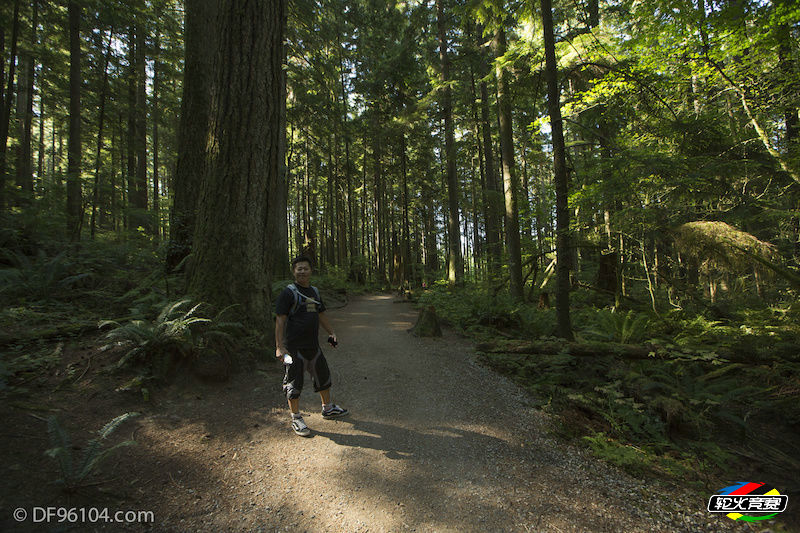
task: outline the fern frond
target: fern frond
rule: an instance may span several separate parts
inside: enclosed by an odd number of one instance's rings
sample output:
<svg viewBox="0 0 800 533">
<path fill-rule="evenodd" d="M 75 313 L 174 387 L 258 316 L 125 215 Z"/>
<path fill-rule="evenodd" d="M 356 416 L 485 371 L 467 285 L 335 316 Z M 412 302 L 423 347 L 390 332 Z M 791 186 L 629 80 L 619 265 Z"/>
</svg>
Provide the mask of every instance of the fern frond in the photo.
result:
<svg viewBox="0 0 800 533">
<path fill-rule="evenodd" d="M 170 317 L 174 315 L 176 311 L 185 305 L 192 303 L 189 299 L 183 299 L 178 301 L 171 304 L 167 304 L 158 316 L 156 322 L 164 322 Z"/>
<path fill-rule="evenodd" d="M 95 454 L 83 467 L 79 473 L 78 481 L 82 480 L 85 478 L 101 463 L 113 452 L 120 448 L 138 444 L 133 440 L 128 440 L 117 444 L 100 452 Z"/>
<path fill-rule="evenodd" d="M 52 447 L 45 452 L 48 456 L 57 460 L 62 474 L 62 478 L 66 484 L 73 477 L 73 463 L 71 453 L 71 442 L 68 434 L 59 423 L 55 414 L 48 418 L 48 434 Z"/>
</svg>

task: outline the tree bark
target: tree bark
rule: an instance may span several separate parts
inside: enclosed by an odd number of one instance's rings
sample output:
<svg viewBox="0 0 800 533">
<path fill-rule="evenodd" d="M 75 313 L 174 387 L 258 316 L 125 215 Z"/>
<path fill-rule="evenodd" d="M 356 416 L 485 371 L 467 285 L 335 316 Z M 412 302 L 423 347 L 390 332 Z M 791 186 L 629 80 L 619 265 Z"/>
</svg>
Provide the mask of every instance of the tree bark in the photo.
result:
<svg viewBox="0 0 800 533">
<path fill-rule="evenodd" d="M 452 103 L 452 91 L 450 85 L 450 63 L 447 52 L 447 46 L 446 29 L 443 0 L 436 0 L 439 47 L 441 93 L 441 105 L 444 118 L 445 140 L 446 178 L 448 193 L 448 279 L 449 283 L 459 285 L 463 283 L 464 272 L 463 259 L 461 252 L 461 240 L 459 216 L 459 191 L 456 170 L 454 131 Z"/>
<path fill-rule="evenodd" d="M 208 164 L 199 199 L 192 260 L 189 269 L 189 289 L 196 297 L 218 308 L 235 305 L 234 312 L 244 324 L 269 333 L 271 324 L 270 295 L 272 261 L 269 255 L 273 249 L 269 242 L 273 228 L 268 227 L 270 209 L 274 208 L 276 189 L 279 181 L 281 145 L 282 47 L 286 17 L 286 1 L 221 0 L 218 18 L 219 51 L 216 57 L 216 81 L 212 95 L 213 124 Z"/>
<path fill-rule="evenodd" d="M 563 123 L 561 115 L 557 68 L 555 53 L 555 42 L 553 28 L 551 0 L 541 0 L 546 67 L 545 71 L 548 93 L 548 107 L 551 120 L 554 166 L 554 176 L 556 191 L 556 239 L 557 259 L 556 303 L 558 330 L 558 335 L 569 340 L 573 339 L 570 317 L 569 300 L 570 296 L 569 263 L 569 223 L 568 194 L 568 178 L 565 157 L 565 148 L 563 134 Z"/>
<path fill-rule="evenodd" d="M 522 280 L 521 251 L 518 212 L 518 196 L 519 186 L 514 167 L 514 155 L 511 104 L 508 92 L 507 75 L 504 68 L 498 64 L 496 68 L 498 107 L 501 149 L 505 213 L 504 218 L 510 280 L 510 287 L 511 297 L 517 301 L 522 301 L 524 297 Z M 497 58 L 502 57 L 506 51 L 506 40 L 504 28 L 499 24 L 495 32 L 493 47 Z"/>
<path fill-rule="evenodd" d="M 210 93 L 213 78 L 214 58 L 217 47 L 217 33 L 214 23 L 217 17 L 217 0 L 186 0 L 185 59 L 181 115 L 178 130 L 178 154 L 172 189 L 173 203 L 170 215 L 170 238 L 165 261 L 167 270 L 172 271 L 187 257 L 192 247 L 198 197 L 206 166 L 206 146 L 210 130 Z"/>
<path fill-rule="evenodd" d="M 81 173 L 81 105 L 80 96 L 82 79 L 81 74 L 80 24 L 81 10 L 79 3 L 74 0 L 70 0 L 68 4 L 68 21 L 70 60 L 70 74 L 69 85 L 70 89 L 68 155 L 67 188 L 67 201 L 66 205 L 67 219 L 67 229 L 70 240 L 74 242 L 80 240 L 80 230 L 83 215 Z"/>
<path fill-rule="evenodd" d="M 281 54 L 282 66 L 281 70 L 280 125 L 280 151 L 279 159 L 280 169 L 275 197 L 275 207 L 270 214 L 273 219 L 274 237 L 272 241 L 273 251 L 272 271 L 282 273 L 288 268 L 290 263 L 288 251 L 289 245 L 288 210 L 288 192 L 289 166 L 287 150 L 287 110 L 286 106 L 287 90 L 287 75 L 286 71 L 287 53 L 287 46 L 283 44 Z"/>
</svg>

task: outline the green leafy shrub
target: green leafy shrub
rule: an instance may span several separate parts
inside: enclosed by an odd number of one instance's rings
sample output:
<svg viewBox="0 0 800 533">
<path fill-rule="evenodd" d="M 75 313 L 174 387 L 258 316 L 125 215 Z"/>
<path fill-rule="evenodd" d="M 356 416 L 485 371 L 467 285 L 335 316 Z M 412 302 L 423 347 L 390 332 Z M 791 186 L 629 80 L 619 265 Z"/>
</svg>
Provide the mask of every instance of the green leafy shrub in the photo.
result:
<svg viewBox="0 0 800 533">
<path fill-rule="evenodd" d="M 223 317 L 230 308 L 223 309 L 213 319 L 198 315 L 202 303 L 193 305 L 190 300 L 185 299 L 165 305 L 154 321 L 140 320 L 133 320 L 124 325 L 114 321 L 102 321 L 99 327 L 115 326 L 105 337 L 111 342 L 106 348 L 114 344 L 125 346 L 130 348 L 120 359 L 117 364 L 119 368 L 128 364 L 145 364 L 157 378 L 164 379 L 175 364 L 189 359 L 202 349 L 206 348 L 231 349 L 235 344 L 235 337 L 244 331 L 242 323 L 225 321 Z"/>
<path fill-rule="evenodd" d="M 44 453 L 58 462 L 61 476 L 55 482 L 60 484 L 68 491 L 73 491 L 81 486 L 89 475 L 93 473 L 103 461 L 120 448 L 136 444 L 134 440 L 127 440 L 110 447 L 104 447 L 105 440 L 124 422 L 130 418 L 138 416 L 138 413 L 126 413 L 116 417 L 101 428 L 98 432 L 98 436 L 88 442 L 80 460 L 73 456 L 72 442 L 69 435 L 59 423 L 55 414 L 48 419 L 48 433 L 52 447 Z"/>
</svg>

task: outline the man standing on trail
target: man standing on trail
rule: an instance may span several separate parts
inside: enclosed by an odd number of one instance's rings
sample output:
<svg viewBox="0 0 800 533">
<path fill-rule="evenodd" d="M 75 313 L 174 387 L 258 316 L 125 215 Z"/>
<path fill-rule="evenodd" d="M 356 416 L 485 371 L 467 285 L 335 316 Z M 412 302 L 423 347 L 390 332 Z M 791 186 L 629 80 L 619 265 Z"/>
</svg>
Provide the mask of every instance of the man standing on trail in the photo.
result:
<svg viewBox="0 0 800 533">
<path fill-rule="evenodd" d="M 334 331 L 325 313 L 326 308 L 317 289 L 309 284 L 312 271 L 311 259 L 301 255 L 292 261 L 292 271 L 295 281 L 284 289 L 278 297 L 276 305 L 276 357 L 284 360 L 285 374 L 283 381 L 283 389 L 287 397 L 292 417 L 291 427 L 296 434 L 305 437 L 311 434 L 299 411 L 299 399 L 303 385 L 305 370 L 311 375 L 314 390 L 320 394 L 322 401 L 322 416 L 326 419 L 344 416 L 349 412 L 331 402 L 330 393 L 331 381 L 329 368 L 319 345 L 318 338 L 320 323 L 329 334 L 328 341 L 335 349 L 338 342 Z"/>
</svg>

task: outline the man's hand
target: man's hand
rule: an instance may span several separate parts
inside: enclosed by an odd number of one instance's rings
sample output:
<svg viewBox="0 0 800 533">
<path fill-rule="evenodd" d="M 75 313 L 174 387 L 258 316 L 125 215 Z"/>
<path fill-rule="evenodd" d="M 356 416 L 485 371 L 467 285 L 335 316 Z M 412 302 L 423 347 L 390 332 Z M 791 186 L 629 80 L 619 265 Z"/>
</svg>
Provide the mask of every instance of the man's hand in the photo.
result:
<svg viewBox="0 0 800 533">
<path fill-rule="evenodd" d="M 280 347 L 279 346 L 276 350 L 275 354 L 276 358 L 281 359 L 283 358 L 284 354 L 288 353 L 289 352 L 285 349 Z"/>
<path fill-rule="evenodd" d="M 338 342 L 337 338 L 335 334 L 331 334 L 330 336 L 329 334 L 327 341 L 332 347 L 336 348 Z"/>
</svg>

